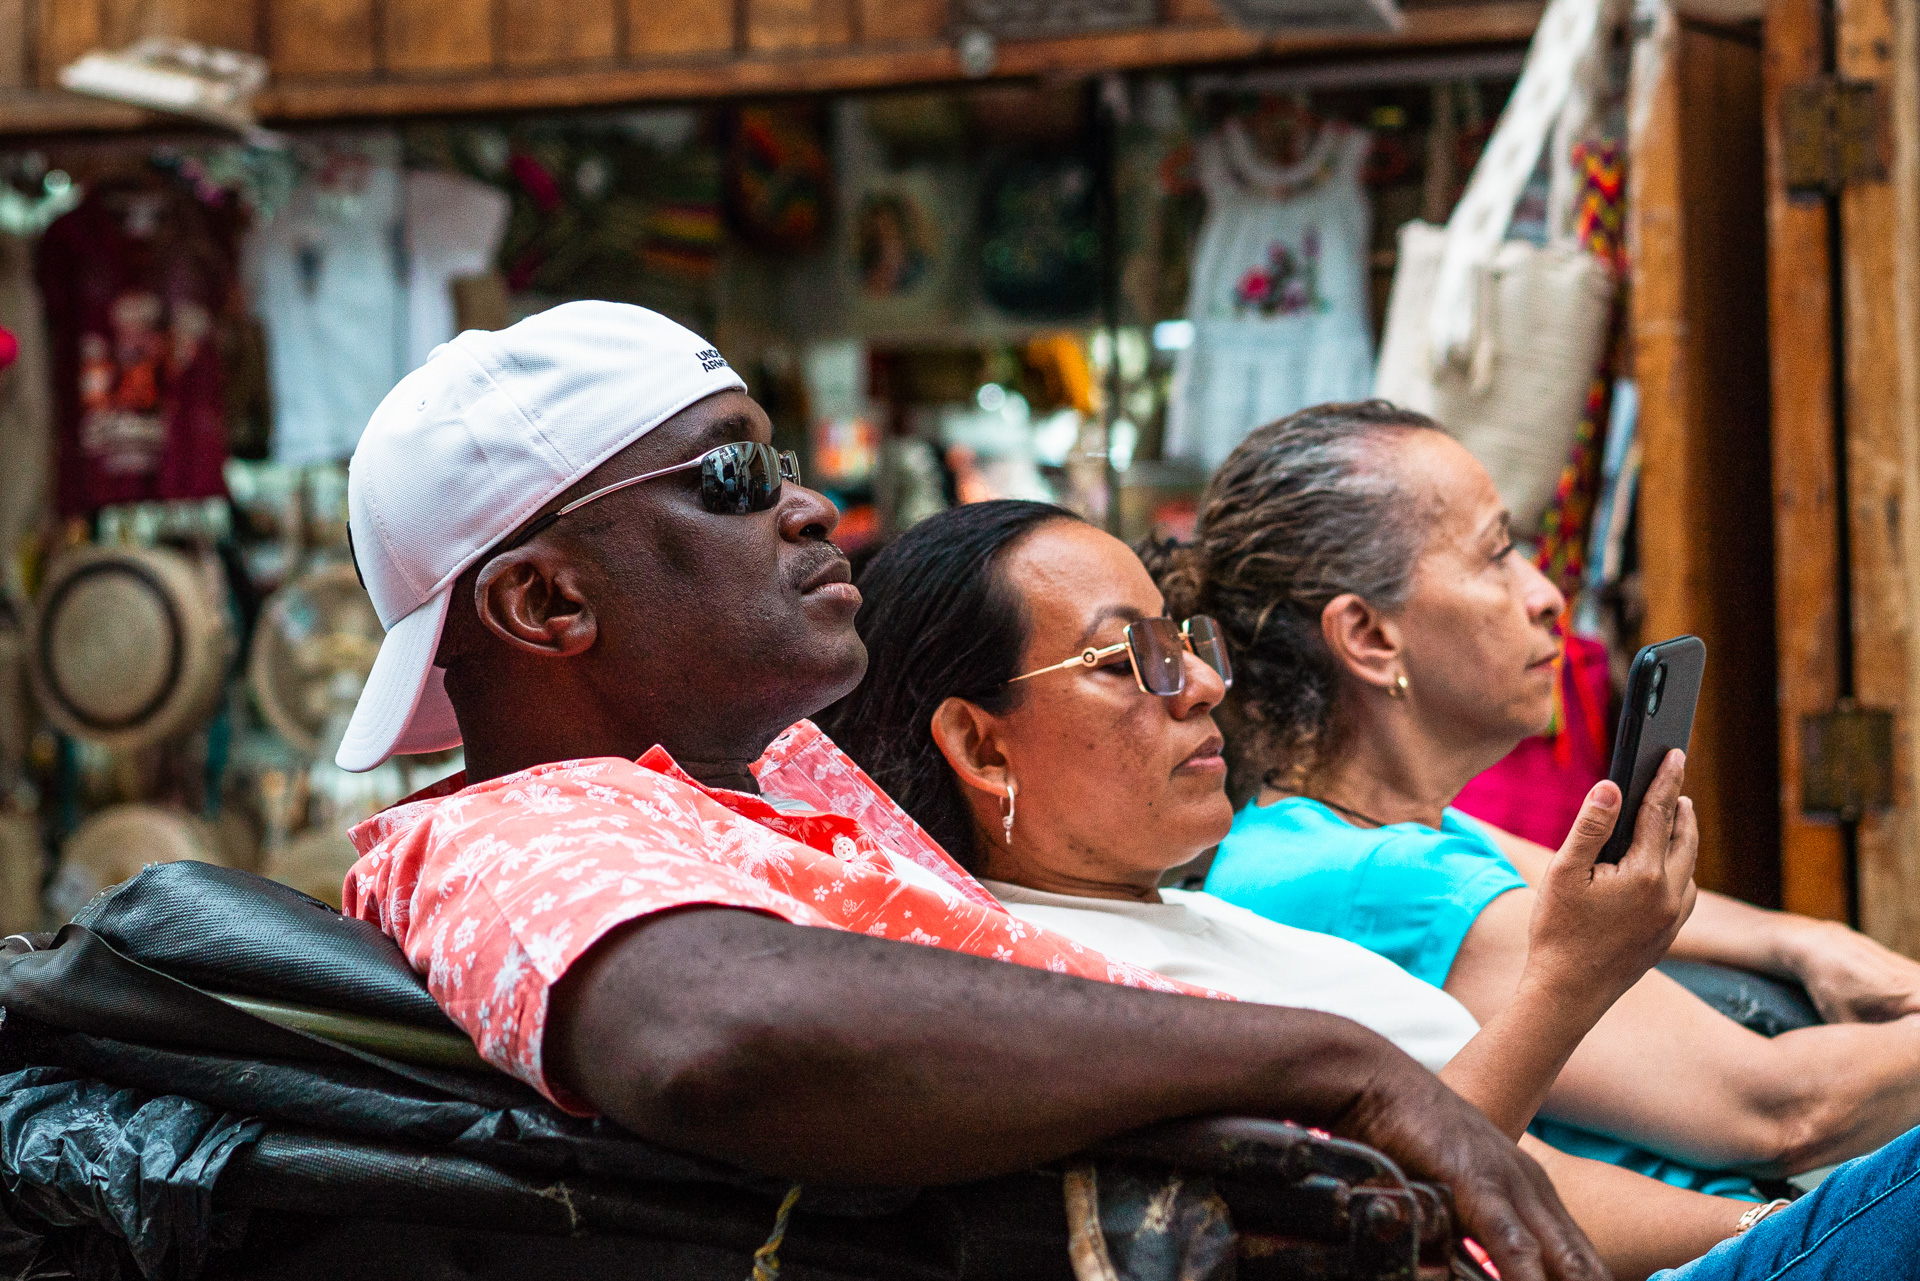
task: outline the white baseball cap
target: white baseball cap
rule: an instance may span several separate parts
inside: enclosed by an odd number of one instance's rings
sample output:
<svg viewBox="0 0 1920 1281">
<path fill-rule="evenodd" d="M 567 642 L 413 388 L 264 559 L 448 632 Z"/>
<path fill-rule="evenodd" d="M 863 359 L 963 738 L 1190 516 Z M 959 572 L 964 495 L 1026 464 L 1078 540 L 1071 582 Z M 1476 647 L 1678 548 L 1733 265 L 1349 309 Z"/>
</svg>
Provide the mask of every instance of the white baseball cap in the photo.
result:
<svg viewBox="0 0 1920 1281">
<path fill-rule="evenodd" d="M 386 634 L 335 761 L 347 771 L 371 770 L 392 755 L 444 750 L 462 741 L 435 659 L 457 576 L 556 497 L 626 446 L 697 400 L 746 385 L 708 341 L 658 313 L 626 304 L 586 301 L 563 304 L 497 332 L 469 331 L 434 349 L 425 364 L 402 379 L 377 407 L 352 456 L 348 487 L 349 525 L 356 562 Z"/>
</svg>

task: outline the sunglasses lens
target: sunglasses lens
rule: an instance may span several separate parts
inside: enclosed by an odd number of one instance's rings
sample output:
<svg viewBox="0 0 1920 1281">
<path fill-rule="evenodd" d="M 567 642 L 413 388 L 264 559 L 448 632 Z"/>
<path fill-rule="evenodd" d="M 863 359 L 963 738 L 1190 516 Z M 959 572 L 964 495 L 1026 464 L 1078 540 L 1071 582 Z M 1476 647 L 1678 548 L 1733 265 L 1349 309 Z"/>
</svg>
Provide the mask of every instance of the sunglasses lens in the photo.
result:
<svg viewBox="0 0 1920 1281">
<path fill-rule="evenodd" d="M 1169 619 L 1155 618 L 1137 621 L 1128 627 L 1126 634 L 1140 681 L 1149 693 L 1166 697 L 1179 693 L 1184 685 L 1184 649 L 1178 629 Z"/>
<path fill-rule="evenodd" d="M 1187 635 L 1193 654 L 1217 673 L 1228 688 L 1232 686 L 1232 666 L 1224 638 L 1217 623 L 1208 616 L 1199 615 L 1187 620 Z"/>
<path fill-rule="evenodd" d="M 781 492 L 781 472 L 778 457 L 770 445 L 751 442 L 740 442 L 718 447 L 704 456 L 702 468 L 702 502 L 707 511 L 717 514 L 745 514 L 769 510 L 777 503 Z"/>
</svg>

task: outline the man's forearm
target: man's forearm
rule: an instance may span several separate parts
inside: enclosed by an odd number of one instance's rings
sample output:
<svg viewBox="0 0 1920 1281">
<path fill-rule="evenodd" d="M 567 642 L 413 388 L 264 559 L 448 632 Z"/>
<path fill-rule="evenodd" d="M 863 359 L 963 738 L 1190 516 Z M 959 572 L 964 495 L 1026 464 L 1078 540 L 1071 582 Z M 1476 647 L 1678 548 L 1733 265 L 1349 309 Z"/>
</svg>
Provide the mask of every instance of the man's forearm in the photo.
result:
<svg viewBox="0 0 1920 1281">
<path fill-rule="evenodd" d="M 955 1181 L 1031 1167 L 1156 1120 L 1230 1112 L 1313 1123 L 1380 1148 L 1411 1174 L 1451 1187 L 1462 1226 L 1481 1240 L 1510 1281 L 1596 1279 L 1604 1273 L 1538 1167 L 1439 1080 L 1374 1033 L 1329 1014 L 1144 992 L 934 949 L 809 928 L 734 909 L 697 908 L 650 918 L 605 937 L 555 986 L 543 1046 L 549 1079 L 642 1136 L 780 1175 L 871 1183 Z"/>
<path fill-rule="evenodd" d="M 636 1132 L 664 1143 L 720 1155 L 749 1166 L 798 1175 L 912 1182 L 955 1180 L 1022 1168 L 1075 1151 L 1103 1137 L 1160 1119 L 1213 1112 L 1249 1113 L 1343 1129 L 1385 1071 L 1399 1090 L 1442 1087 L 1380 1038 L 1348 1021 L 1319 1013 L 1161 995 L 837 932 L 804 929 L 738 911 L 694 910 L 660 918 L 605 939 L 556 988 L 546 1051 L 551 1076 Z"/>
</svg>

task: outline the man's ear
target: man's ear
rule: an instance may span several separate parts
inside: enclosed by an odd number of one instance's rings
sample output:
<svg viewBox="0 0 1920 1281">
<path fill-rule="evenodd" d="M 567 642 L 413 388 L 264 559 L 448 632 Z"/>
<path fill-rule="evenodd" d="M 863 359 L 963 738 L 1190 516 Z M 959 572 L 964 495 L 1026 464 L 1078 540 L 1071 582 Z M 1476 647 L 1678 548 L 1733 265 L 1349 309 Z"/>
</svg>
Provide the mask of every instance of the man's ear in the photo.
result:
<svg viewBox="0 0 1920 1281">
<path fill-rule="evenodd" d="M 1384 691 L 1391 690 L 1404 671 L 1404 658 L 1398 627 L 1362 598 L 1354 593 L 1345 593 L 1331 600 L 1322 611 L 1321 624 L 1323 639 L 1336 663 L 1344 672 L 1363 683 Z"/>
<path fill-rule="evenodd" d="M 1009 770 L 998 741 L 997 718 L 972 703 L 957 697 L 948 697 L 934 712 L 930 726 L 933 740 L 965 789 L 997 797 L 1005 796 Z"/>
<path fill-rule="evenodd" d="M 560 551 L 536 541 L 494 557 L 480 570 L 475 587 L 475 603 L 479 619 L 489 631 L 515 648 L 541 657 L 560 658 L 577 656 L 591 647 L 597 638 L 597 622 L 578 566 Z"/>
</svg>

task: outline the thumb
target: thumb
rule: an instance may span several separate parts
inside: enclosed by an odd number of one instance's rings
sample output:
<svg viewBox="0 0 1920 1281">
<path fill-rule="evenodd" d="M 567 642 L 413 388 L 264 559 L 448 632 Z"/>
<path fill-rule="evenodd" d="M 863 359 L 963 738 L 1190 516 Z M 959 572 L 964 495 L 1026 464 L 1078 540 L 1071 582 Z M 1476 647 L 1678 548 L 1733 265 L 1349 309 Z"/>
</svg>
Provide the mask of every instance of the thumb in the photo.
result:
<svg viewBox="0 0 1920 1281">
<path fill-rule="evenodd" d="M 1590 790 L 1561 849 L 1559 861 L 1568 861 L 1578 866 L 1591 866 L 1614 831 L 1621 803 L 1620 790 L 1611 780 L 1601 780 Z"/>
</svg>

